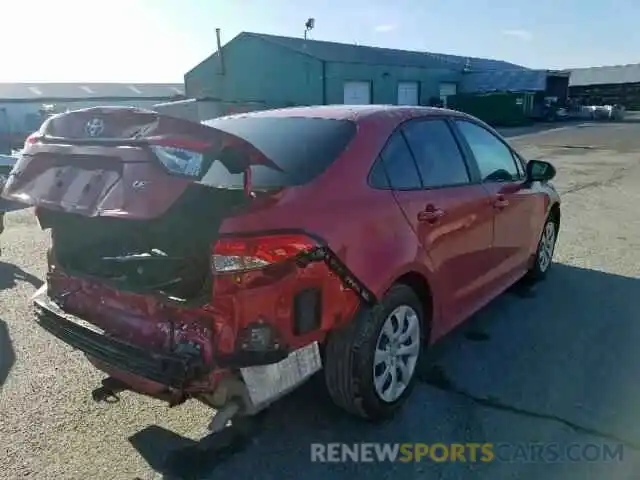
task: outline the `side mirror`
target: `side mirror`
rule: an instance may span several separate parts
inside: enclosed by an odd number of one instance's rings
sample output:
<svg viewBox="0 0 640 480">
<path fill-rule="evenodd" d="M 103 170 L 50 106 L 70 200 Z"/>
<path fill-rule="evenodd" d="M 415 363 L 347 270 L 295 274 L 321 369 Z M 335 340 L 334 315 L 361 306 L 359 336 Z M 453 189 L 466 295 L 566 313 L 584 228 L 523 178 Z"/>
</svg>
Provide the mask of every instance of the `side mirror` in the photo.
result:
<svg viewBox="0 0 640 480">
<path fill-rule="evenodd" d="M 529 160 L 526 165 L 526 177 L 528 182 L 536 182 L 534 181 L 544 182 L 552 180 L 556 175 L 556 170 L 554 166 L 550 163 L 545 161 L 539 160 Z"/>
</svg>

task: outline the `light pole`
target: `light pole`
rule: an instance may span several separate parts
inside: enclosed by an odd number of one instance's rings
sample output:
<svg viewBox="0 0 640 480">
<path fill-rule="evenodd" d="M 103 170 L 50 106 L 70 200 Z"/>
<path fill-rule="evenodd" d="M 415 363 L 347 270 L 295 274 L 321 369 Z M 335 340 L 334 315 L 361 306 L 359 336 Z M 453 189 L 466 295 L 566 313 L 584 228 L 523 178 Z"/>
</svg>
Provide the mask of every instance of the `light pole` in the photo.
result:
<svg viewBox="0 0 640 480">
<path fill-rule="evenodd" d="M 304 37 L 305 40 L 307 40 L 307 33 L 315 27 L 315 19 L 313 18 L 309 18 L 305 24 Z"/>
</svg>

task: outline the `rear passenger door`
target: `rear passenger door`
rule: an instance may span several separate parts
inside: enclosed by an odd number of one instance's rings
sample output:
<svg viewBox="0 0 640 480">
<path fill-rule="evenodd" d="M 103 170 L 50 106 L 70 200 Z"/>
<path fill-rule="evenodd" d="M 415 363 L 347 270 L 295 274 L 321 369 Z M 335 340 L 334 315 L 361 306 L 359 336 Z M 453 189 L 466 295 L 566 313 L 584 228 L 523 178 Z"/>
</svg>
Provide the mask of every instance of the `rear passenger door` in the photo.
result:
<svg viewBox="0 0 640 480">
<path fill-rule="evenodd" d="M 436 336 L 448 330 L 473 311 L 482 300 L 485 286 L 483 276 L 486 269 L 486 256 L 492 240 L 492 220 L 493 212 L 489 205 L 487 191 L 480 185 L 474 185 L 464 157 L 448 123 L 445 118 L 411 120 L 394 133 L 381 155 L 380 161 L 384 164 L 389 183 L 396 199 L 432 263 L 441 298 L 441 309 L 442 323 L 433 327 L 444 331 L 433 331 Z"/>
<path fill-rule="evenodd" d="M 418 218 L 417 229 L 418 235 L 437 268 L 441 282 L 445 284 L 447 293 L 444 313 L 451 328 L 482 304 L 487 293 L 486 273 L 488 265 L 487 256 L 493 237 L 493 211 L 488 205 L 488 195 L 481 185 L 475 184 L 473 175 L 446 118 L 412 120 L 403 126 L 403 132 L 417 165 L 423 187 L 421 198 L 423 203 L 416 213 Z"/>
<path fill-rule="evenodd" d="M 491 197 L 495 215 L 492 254 L 494 266 L 492 275 L 495 280 L 497 289 L 503 288 L 523 273 L 526 269 L 530 253 L 531 240 L 535 235 L 535 211 L 536 193 L 524 184 L 525 174 L 522 162 L 504 141 L 485 127 L 472 121 L 457 119 L 455 123 L 472 158 L 477 166 L 482 183 Z"/>
</svg>

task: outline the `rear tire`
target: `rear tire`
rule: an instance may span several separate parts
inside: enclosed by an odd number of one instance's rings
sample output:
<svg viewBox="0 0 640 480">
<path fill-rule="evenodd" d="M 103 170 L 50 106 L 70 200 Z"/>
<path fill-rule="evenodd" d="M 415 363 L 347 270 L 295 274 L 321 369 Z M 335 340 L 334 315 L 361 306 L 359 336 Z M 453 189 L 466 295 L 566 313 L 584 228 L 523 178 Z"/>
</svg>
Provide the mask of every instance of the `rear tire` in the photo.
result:
<svg viewBox="0 0 640 480">
<path fill-rule="evenodd" d="M 424 332 L 428 331 L 421 302 L 412 289 L 408 285 L 396 284 L 387 293 L 378 304 L 369 309 L 362 308 L 352 321 L 343 328 L 331 333 L 326 344 L 325 365 L 325 381 L 330 395 L 335 404 L 352 414 L 374 421 L 389 418 L 400 408 L 414 387 L 424 342 Z"/>
<path fill-rule="evenodd" d="M 555 246 L 557 241 L 558 227 L 558 221 L 551 215 L 549 215 L 543 228 L 534 260 L 534 264 L 528 272 L 525 278 L 530 282 L 535 283 L 545 279 L 553 263 L 553 255 L 555 251 Z"/>
</svg>

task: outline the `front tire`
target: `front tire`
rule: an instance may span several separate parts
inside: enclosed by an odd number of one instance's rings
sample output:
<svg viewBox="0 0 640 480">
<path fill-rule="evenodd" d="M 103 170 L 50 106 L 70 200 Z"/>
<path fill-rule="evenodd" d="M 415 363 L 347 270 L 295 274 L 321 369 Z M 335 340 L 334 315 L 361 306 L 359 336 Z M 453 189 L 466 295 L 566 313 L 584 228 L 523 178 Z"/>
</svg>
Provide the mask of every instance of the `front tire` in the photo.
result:
<svg viewBox="0 0 640 480">
<path fill-rule="evenodd" d="M 543 228 L 534 260 L 534 264 L 528 272 L 526 278 L 532 282 L 537 282 L 544 279 L 552 265 L 558 231 L 558 223 L 551 214 L 547 219 Z"/>
<path fill-rule="evenodd" d="M 325 355 L 325 380 L 330 396 L 337 405 L 352 414 L 371 420 L 380 420 L 388 418 L 402 405 L 414 387 L 427 327 L 421 302 L 412 289 L 404 284 L 395 284 L 377 305 L 370 309 L 362 309 L 347 326 L 330 334 L 327 343 Z"/>
</svg>

